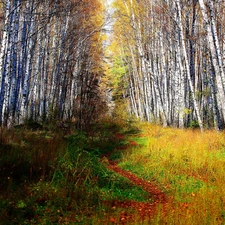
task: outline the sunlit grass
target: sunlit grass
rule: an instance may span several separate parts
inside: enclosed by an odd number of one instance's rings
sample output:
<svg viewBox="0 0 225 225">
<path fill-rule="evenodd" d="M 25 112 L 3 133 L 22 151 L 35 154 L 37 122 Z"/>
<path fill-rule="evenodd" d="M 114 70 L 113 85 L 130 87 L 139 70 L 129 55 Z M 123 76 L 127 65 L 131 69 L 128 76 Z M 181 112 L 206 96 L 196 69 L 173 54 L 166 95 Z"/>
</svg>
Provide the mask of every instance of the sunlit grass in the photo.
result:
<svg viewBox="0 0 225 225">
<path fill-rule="evenodd" d="M 142 127 L 143 132 L 140 138 L 142 141 L 143 135 L 145 138 L 145 142 L 141 141 L 141 145 L 128 150 L 120 163 L 121 167 L 132 172 L 145 179 L 156 183 L 169 196 L 174 199 L 174 203 L 166 216 L 157 216 L 152 222 L 152 224 L 221 224 L 225 222 L 225 147 L 225 137 L 224 132 L 208 131 L 202 133 L 197 130 L 181 130 L 170 128 L 165 128 L 155 125 L 148 125 L 144 124 Z M 138 143 L 137 137 L 135 137 Z"/>
</svg>

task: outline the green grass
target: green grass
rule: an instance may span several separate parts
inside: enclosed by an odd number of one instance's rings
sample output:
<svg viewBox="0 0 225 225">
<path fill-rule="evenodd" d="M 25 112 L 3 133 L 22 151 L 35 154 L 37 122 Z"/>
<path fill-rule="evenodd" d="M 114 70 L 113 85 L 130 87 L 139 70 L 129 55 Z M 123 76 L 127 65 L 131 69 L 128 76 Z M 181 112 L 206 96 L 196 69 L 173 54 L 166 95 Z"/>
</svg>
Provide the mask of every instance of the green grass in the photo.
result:
<svg viewBox="0 0 225 225">
<path fill-rule="evenodd" d="M 0 135 L 1 154 L 0 161 L 1 174 L 0 195 L 0 220 L 2 224 L 68 224 L 92 224 L 92 221 L 97 221 L 106 219 L 112 214 L 110 205 L 114 200 L 123 201 L 135 201 L 152 202 L 151 196 L 139 187 L 137 187 L 128 180 L 107 169 L 107 165 L 104 161 L 100 160 L 101 156 L 116 149 L 118 146 L 123 145 L 124 140 L 116 140 L 114 134 L 120 131 L 116 124 L 105 124 L 96 125 L 95 132 L 89 133 L 74 131 L 69 135 L 56 129 L 54 132 L 41 126 L 36 129 L 32 127 L 20 126 L 10 130 L 2 129 Z M 119 207 L 113 210 L 114 215 L 119 215 L 121 210 Z"/>
<path fill-rule="evenodd" d="M 105 183 L 100 190 L 101 190 L 103 199 L 106 200 L 121 200 L 119 201 L 129 200 L 141 202 L 151 202 L 152 200 L 152 196 L 140 187 L 133 184 L 127 179 L 113 172 L 109 171 L 108 170 L 109 175 L 107 179 L 109 180 L 108 183 Z"/>
</svg>

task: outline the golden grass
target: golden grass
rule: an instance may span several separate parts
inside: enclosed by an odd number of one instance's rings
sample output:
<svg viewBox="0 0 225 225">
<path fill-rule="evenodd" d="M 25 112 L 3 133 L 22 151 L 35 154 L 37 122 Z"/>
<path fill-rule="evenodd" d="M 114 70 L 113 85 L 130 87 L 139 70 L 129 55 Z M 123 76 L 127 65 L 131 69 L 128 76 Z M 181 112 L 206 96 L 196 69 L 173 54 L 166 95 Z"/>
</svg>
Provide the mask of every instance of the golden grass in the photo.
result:
<svg viewBox="0 0 225 225">
<path fill-rule="evenodd" d="M 140 147 L 135 147 L 126 153 L 120 165 L 125 169 L 128 169 L 140 176 L 155 182 L 175 201 L 169 205 L 169 212 L 165 216 L 159 215 L 151 221 L 147 221 L 146 224 L 188 224 L 192 225 L 207 224 L 225 224 L 225 133 L 212 130 L 206 131 L 203 133 L 197 130 L 182 130 L 171 128 L 163 128 L 156 125 L 142 124 L 143 135 L 147 138 L 145 144 Z"/>
</svg>

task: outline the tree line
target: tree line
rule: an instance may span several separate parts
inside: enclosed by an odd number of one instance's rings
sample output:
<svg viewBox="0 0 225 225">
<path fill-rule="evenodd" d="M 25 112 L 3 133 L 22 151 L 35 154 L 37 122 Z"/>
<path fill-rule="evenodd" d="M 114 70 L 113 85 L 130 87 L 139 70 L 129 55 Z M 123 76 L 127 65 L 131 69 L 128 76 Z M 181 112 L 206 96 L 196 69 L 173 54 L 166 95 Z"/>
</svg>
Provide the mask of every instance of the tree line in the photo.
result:
<svg viewBox="0 0 225 225">
<path fill-rule="evenodd" d="M 1 17 L 0 15 L 1 25 L 0 62 L 0 125 L 9 127 L 15 124 L 20 124 L 27 120 L 38 121 L 44 121 L 54 119 L 59 121 L 64 120 L 76 120 L 78 128 L 82 128 L 87 123 L 99 115 L 99 111 L 104 103 L 99 86 L 100 78 L 103 70 L 101 63 L 103 56 L 103 36 L 101 31 L 104 21 L 104 8 L 100 1 L 96 0 L 72 0 L 68 1 L 52 0 L 5 0 L 0 3 Z"/>
<path fill-rule="evenodd" d="M 129 111 L 142 120 L 146 120 L 152 122 L 159 122 L 166 126 L 170 125 L 181 128 L 188 126 L 198 126 L 202 129 L 212 127 L 219 129 L 224 128 L 225 112 L 225 72 L 224 68 L 225 48 L 225 2 L 222 0 L 213 1 L 209 0 L 177 0 L 172 1 L 168 0 L 114 0 L 114 7 L 115 10 L 114 15 L 115 20 L 114 27 L 114 37 L 109 50 L 110 54 L 113 58 L 114 68 L 111 68 L 111 74 L 115 75 L 119 85 L 112 84 L 115 88 L 114 96 L 118 99 L 123 99 L 129 106 Z"/>
<path fill-rule="evenodd" d="M 104 5 L 100 0 L 73 0 L 64 2 L 59 0 L 3 0 L 0 4 L 0 71 L 0 126 L 9 126 L 20 124 L 27 120 L 42 122 L 52 120 L 62 121 L 67 120 L 76 122 L 78 128 L 85 127 L 107 110 L 107 97 L 111 102 L 110 93 L 106 88 L 112 90 L 114 100 L 122 100 L 127 107 L 128 112 L 143 120 L 151 122 L 160 122 L 165 126 L 170 125 L 181 128 L 188 126 L 199 126 L 201 130 L 210 127 L 223 130 L 225 123 L 225 72 L 224 68 L 225 46 L 225 4 L 223 0 L 173 0 L 114 0 L 113 7 L 113 34 L 107 37 L 112 38 L 110 46 L 104 39 L 105 10 Z"/>
</svg>

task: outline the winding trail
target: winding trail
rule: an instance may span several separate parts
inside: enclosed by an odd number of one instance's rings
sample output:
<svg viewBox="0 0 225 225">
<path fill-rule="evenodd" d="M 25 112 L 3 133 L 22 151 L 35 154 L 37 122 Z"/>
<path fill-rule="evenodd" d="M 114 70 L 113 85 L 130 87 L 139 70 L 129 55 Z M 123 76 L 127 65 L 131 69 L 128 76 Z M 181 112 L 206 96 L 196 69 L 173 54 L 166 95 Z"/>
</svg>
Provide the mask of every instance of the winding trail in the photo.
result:
<svg viewBox="0 0 225 225">
<path fill-rule="evenodd" d="M 120 217 L 120 221 L 116 221 L 114 218 L 110 218 L 110 222 L 113 224 L 128 224 L 132 223 L 135 219 L 133 214 L 129 214 L 126 210 L 131 208 L 137 211 L 138 219 L 141 221 L 150 220 L 160 209 L 162 217 L 168 210 L 168 205 L 172 201 L 169 197 L 165 195 L 160 188 L 153 183 L 142 179 L 137 176 L 129 171 L 121 169 L 115 161 L 110 160 L 110 154 L 106 155 L 108 156 L 104 156 L 108 159 L 108 169 L 113 171 L 130 180 L 134 185 L 141 187 L 153 197 L 152 203 L 141 202 L 131 201 L 122 201 L 114 200 L 111 204 L 111 208 L 117 208 L 119 207 L 125 209 L 121 213 Z M 128 145 L 120 147 L 116 150 L 125 150 L 131 146 L 138 145 L 135 141 L 130 141 Z M 118 139 L 124 139 L 124 136 L 121 134 L 117 134 L 114 136 Z"/>
</svg>

